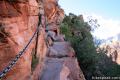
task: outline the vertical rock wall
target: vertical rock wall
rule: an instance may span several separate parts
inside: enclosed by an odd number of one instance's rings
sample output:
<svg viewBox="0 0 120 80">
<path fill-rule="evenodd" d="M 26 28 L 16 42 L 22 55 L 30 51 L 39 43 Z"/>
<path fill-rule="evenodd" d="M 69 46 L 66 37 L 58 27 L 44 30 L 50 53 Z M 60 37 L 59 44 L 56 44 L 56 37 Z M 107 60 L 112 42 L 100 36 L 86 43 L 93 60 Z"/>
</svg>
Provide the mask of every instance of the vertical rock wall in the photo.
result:
<svg viewBox="0 0 120 80">
<path fill-rule="evenodd" d="M 23 49 L 28 42 L 31 37 L 33 34 L 38 24 L 38 19 L 39 7 L 37 2 L 35 1 L 37 0 L 4 0 L 0 1 L 0 71 L 1 71 L 8 65 L 10 61 L 14 59 L 16 54 Z M 3 79 L 4 80 L 29 80 L 31 77 L 31 55 L 32 47 L 34 47 L 34 41 L 28 48 L 25 53 L 11 70 L 7 74 Z"/>
<path fill-rule="evenodd" d="M 58 30 L 56 31 L 59 35 L 59 25 L 62 21 L 64 17 L 64 13 L 63 8 L 62 10 L 58 4 L 58 0 L 45 0 L 43 1 L 44 5 L 45 12 L 47 19 L 47 23 L 48 27 L 47 25 L 47 30 Z"/>
</svg>

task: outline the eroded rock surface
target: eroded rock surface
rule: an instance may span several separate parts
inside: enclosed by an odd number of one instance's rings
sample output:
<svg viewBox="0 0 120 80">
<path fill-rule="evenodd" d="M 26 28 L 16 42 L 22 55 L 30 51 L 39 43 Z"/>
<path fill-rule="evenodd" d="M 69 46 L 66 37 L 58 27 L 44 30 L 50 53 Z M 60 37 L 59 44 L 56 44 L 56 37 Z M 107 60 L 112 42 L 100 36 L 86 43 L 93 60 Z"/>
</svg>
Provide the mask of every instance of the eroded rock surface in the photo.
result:
<svg viewBox="0 0 120 80">
<path fill-rule="evenodd" d="M 31 72 L 32 54 L 32 50 L 35 49 L 36 40 L 35 39 L 15 65 L 2 79 L 5 80 L 38 80 L 38 78 L 41 80 L 84 80 L 84 76 L 83 76 L 82 72 L 78 66 L 77 60 L 76 60 L 74 51 L 69 44 L 69 43 L 64 41 L 64 36 L 60 34 L 59 27 L 59 25 L 62 21 L 64 17 L 64 12 L 60 7 L 58 4 L 58 0 L 1 0 L 0 3 L 0 65 L 0 71 L 1 71 L 8 65 L 10 61 L 14 59 L 18 52 L 22 50 L 28 42 L 35 31 L 38 25 L 39 21 L 39 14 L 43 15 L 42 19 L 42 23 L 39 34 L 38 39 L 37 51 L 36 56 L 39 60 L 38 64 L 32 73 L 32 70 Z M 52 36 L 48 38 L 48 37 L 45 38 L 46 35 L 49 34 L 44 31 L 47 30 L 55 33 L 54 36 L 55 36 L 53 41 L 52 37 Z M 46 24 L 48 26 L 45 26 L 45 22 Z M 56 41 L 58 42 L 54 42 L 54 41 Z"/>
<path fill-rule="evenodd" d="M 48 54 L 49 57 L 74 57 L 75 55 L 73 48 L 72 48 L 68 42 L 54 42 L 53 46 L 52 46 L 48 49 L 50 49 L 50 52 Z"/>
<path fill-rule="evenodd" d="M 18 52 L 22 50 L 28 42 L 31 37 L 35 31 L 36 28 L 38 24 L 38 19 L 39 7 L 37 2 L 35 1 L 37 0 L 1 0 L 0 3 L 0 65 L 0 71 L 1 71 L 9 64 L 11 60 L 13 60 L 18 53 Z M 16 64 L 6 75 L 3 79 L 4 80 L 30 80 L 31 78 L 31 66 L 32 54 L 31 56 L 32 49 L 35 45 L 34 40 L 31 45 L 28 48 L 25 53 Z M 43 35 L 39 37 L 39 42 L 42 43 L 42 47 L 44 43 L 44 40 L 42 40 L 44 34 Z M 41 52 L 43 53 L 42 50 Z M 42 32 L 44 33 L 44 31 Z M 43 48 L 45 48 L 44 46 Z M 40 50 L 40 47 L 39 48 Z"/>
<path fill-rule="evenodd" d="M 51 46 L 54 51 L 53 50 L 48 53 L 49 54 L 46 58 L 45 62 L 45 66 L 43 70 L 42 75 L 40 75 L 40 79 L 38 80 L 85 80 L 84 76 L 80 68 L 79 68 L 77 60 L 74 56 L 74 51 L 72 51 L 74 50 L 70 51 L 71 46 L 67 44 L 69 43 L 67 42 L 56 42 L 52 45 L 54 46 Z M 72 53 L 72 57 L 71 55 Z M 51 48 L 50 49 L 51 51 Z"/>
</svg>

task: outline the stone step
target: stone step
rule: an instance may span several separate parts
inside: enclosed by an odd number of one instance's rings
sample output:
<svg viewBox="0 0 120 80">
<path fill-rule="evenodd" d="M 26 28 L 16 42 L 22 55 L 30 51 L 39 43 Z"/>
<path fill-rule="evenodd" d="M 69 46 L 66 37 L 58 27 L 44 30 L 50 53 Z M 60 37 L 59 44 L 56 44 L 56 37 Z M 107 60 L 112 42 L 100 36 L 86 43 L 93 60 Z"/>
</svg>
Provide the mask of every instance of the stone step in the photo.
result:
<svg viewBox="0 0 120 80">
<path fill-rule="evenodd" d="M 79 72 L 81 72 L 81 71 L 78 65 L 77 60 L 76 58 L 60 58 L 62 59 L 56 58 L 49 58 L 47 57 L 45 61 L 45 67 L 41 76 L 39 80 L 83 80 L 84 78 L 83 74 Z"/>
<path fill-rule="evenodd" d="M 56 40 L 54 41 L 59 42 L 63 42 L 65 39 L 65 35 L 58 35 L 57 37 L 56 35 Z"/>
<path fill-rule="evenodd" d="M 54 41 L 58 41 L 60 42 L 64 41 L 65 35 L 60 34 L 56 36 L 56 33 L 53 31 L 48 31 L 46 35 L 47 39 L 48 37 L 52 37 L 50 38 Z"/>
<path fill-rule="evenodd" d="M 56 57 L 60 58 L 65 57 L 74 57 L 75 55 L 75 53 L 73 49 L 70 45 L 69 42 L 55 42 L 54 41 L 53 46 L 50 47 L 49 50 L 48 56 L 51 57 Z"/>
</svg>

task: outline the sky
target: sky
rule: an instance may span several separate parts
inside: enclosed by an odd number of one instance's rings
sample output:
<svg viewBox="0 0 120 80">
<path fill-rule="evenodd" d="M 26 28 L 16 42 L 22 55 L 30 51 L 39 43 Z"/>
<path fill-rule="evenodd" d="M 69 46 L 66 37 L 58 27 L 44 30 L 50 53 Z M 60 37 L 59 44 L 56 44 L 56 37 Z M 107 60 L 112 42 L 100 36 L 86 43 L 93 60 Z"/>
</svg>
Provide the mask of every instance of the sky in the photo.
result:
<svg viewBox="0 0 120 80">
<path fill-rule="evenodd" d="M 59 0 L 59 3 L 60 5 L 64 10 L 66 14 L 70 13 L 70 12 L 75 14 L 78 15 L 83 14 L 85 20 L 87 21 L 87 17 L 89 16 L 93 16 L 91 17 L 98 19 L 98 24 L 100 24 L 100 27 L 98 29 L 97 28 L 93 34 L 95 36 L 99 38 L 100 39 L 107 39 L 111 37 L 115 37 L 120 34 L 120 0 Z"/>
</svg>

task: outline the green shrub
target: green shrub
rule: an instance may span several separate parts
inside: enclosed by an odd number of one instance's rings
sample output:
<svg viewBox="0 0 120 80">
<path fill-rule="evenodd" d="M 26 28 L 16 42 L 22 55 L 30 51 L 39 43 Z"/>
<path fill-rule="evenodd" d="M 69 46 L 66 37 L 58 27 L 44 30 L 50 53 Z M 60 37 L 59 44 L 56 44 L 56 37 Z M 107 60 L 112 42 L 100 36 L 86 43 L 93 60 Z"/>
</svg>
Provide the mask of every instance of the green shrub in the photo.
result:
<svg viewBox="0 0 120 80">
<path fill-rule="evenodd" d="M 35 50 L 33 48 L 32 53 L 32 64 L 31 62 L 32 71 L 35 69 L 39 62 L 39 59 L 34 55 L 35 53 L 34 54 Z"/>
</svg>

